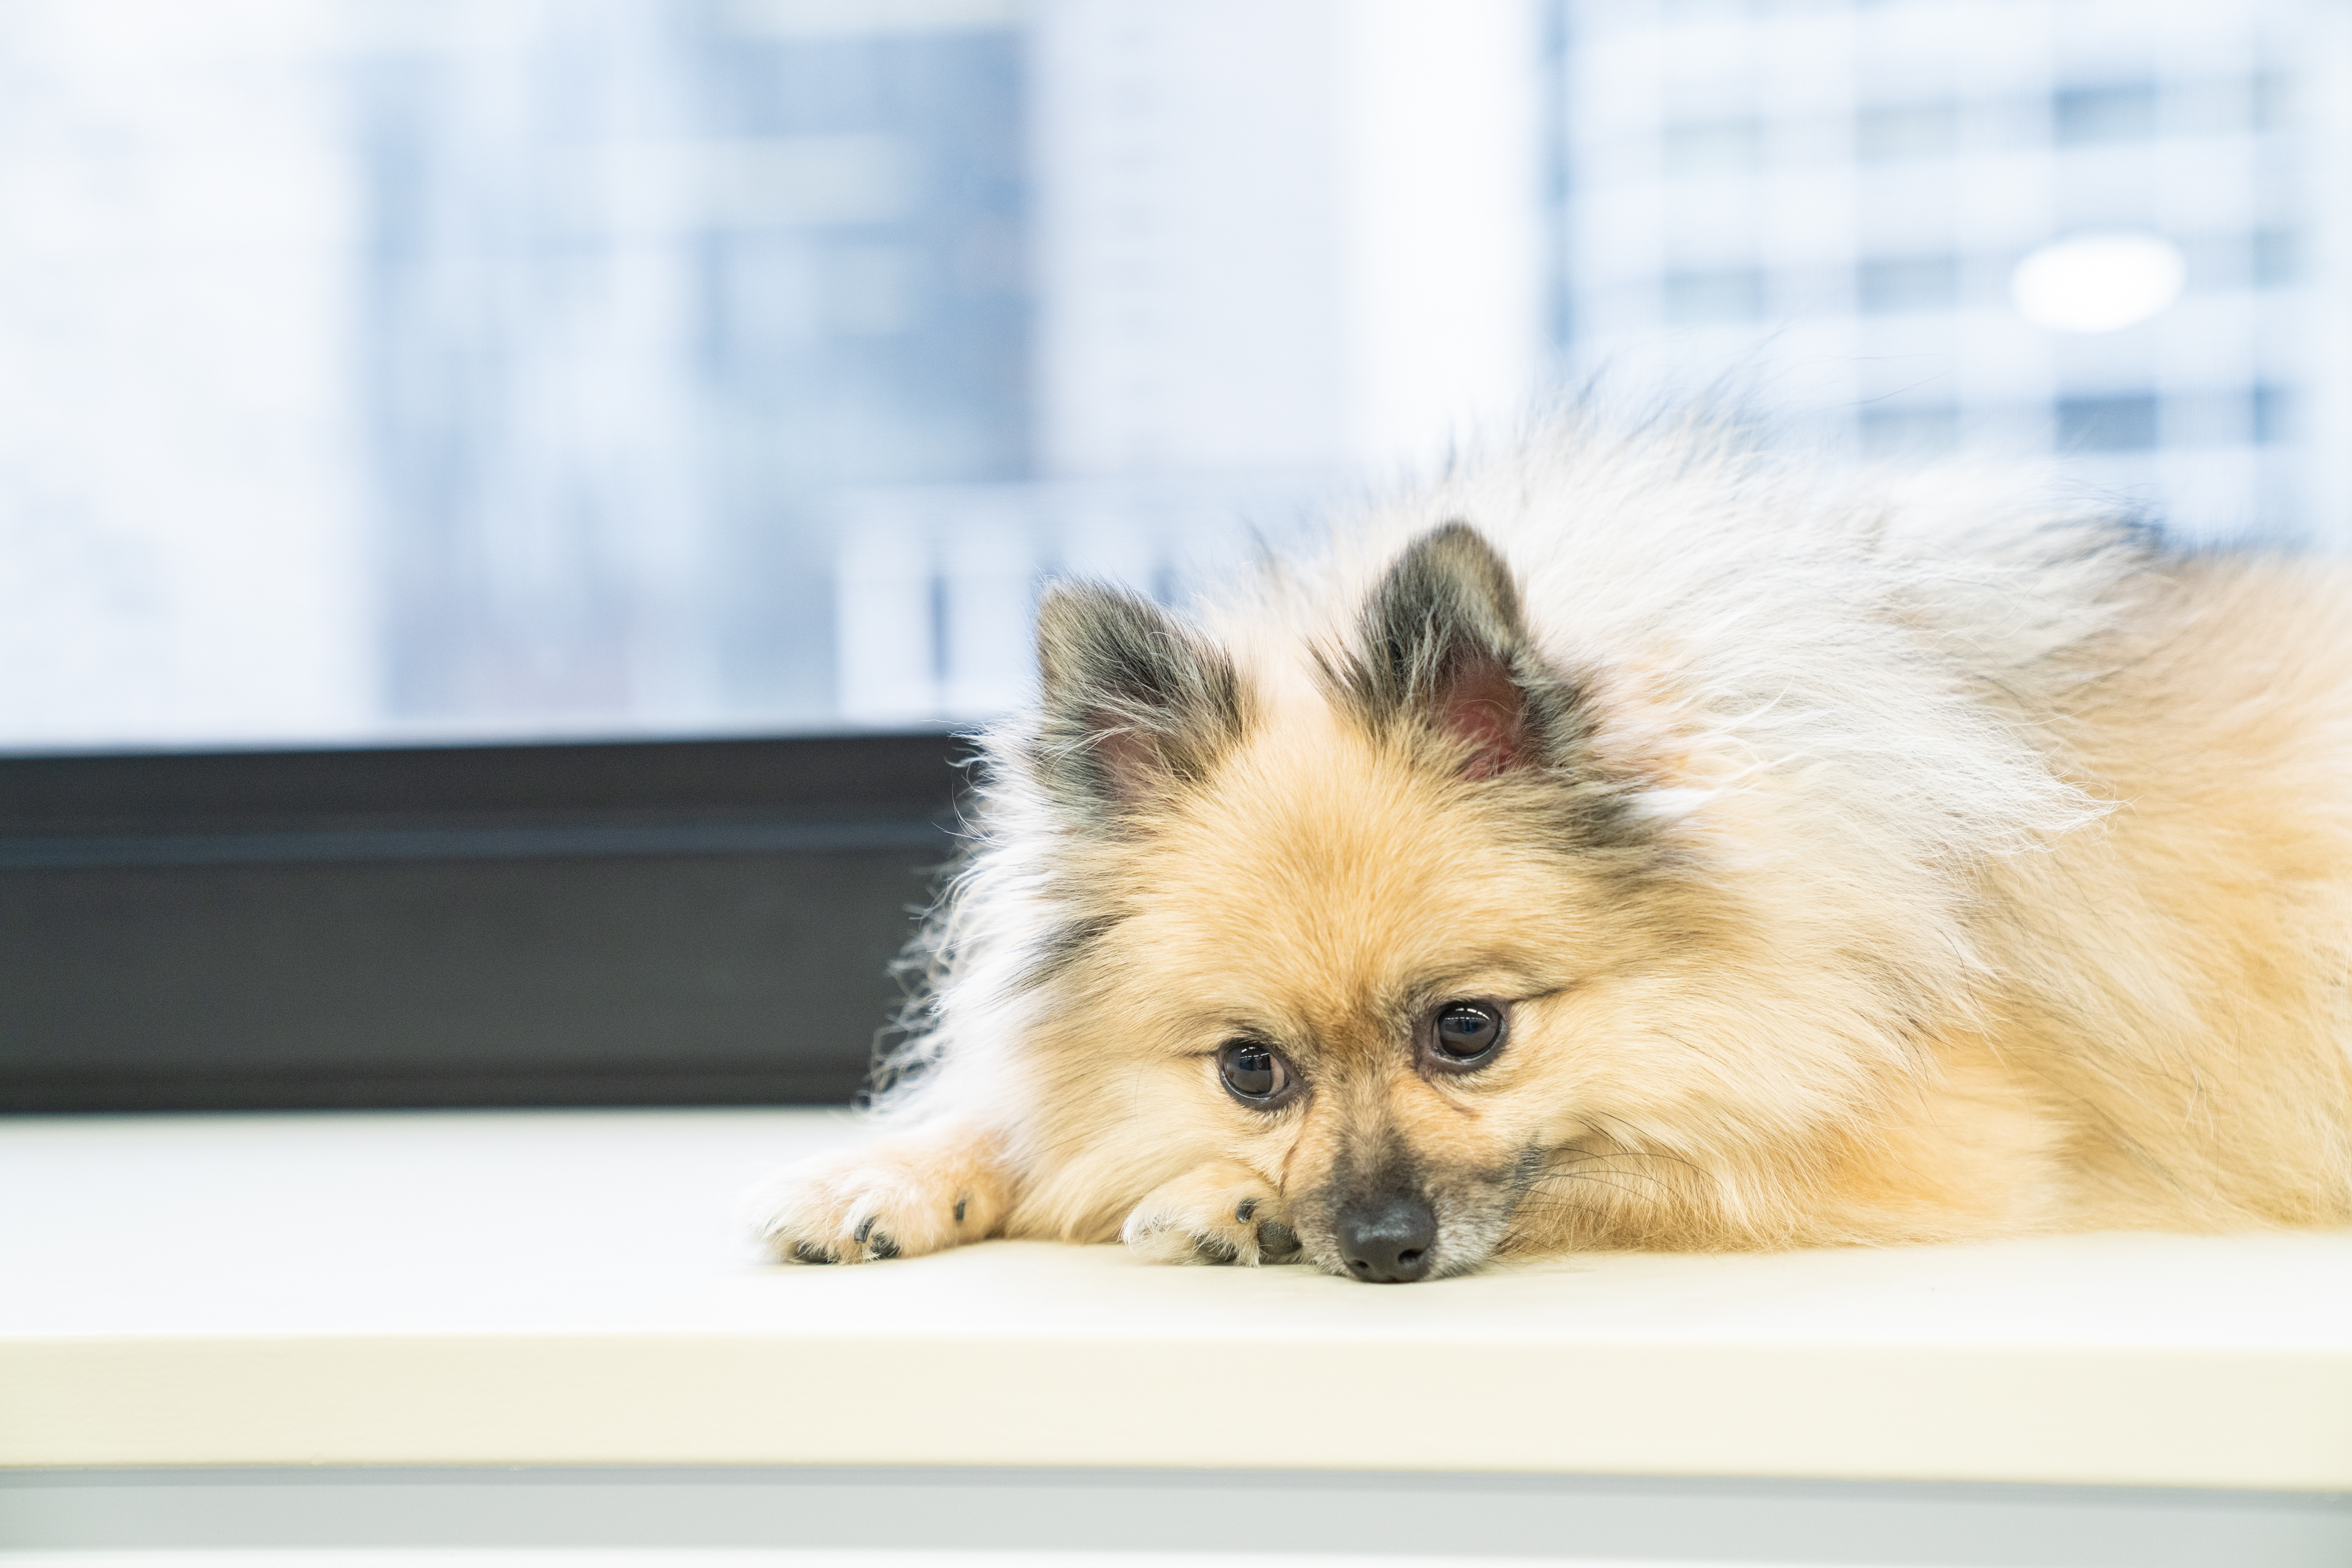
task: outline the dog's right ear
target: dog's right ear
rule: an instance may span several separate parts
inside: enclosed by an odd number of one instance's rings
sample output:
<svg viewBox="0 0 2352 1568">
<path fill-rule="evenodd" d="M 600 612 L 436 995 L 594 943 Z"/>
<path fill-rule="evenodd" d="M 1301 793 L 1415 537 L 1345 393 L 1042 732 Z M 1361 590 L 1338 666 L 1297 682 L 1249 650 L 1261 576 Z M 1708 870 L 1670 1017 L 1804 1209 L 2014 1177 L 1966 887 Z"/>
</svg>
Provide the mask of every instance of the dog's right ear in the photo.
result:
<svg viewBox="0 0 2352 1568">
<path fill-rule="evenodd" d="M 1239 675 L 1228 656 L 1152 603 L 1102 584 L 1078 583 L 1053 587 L 1039 609 L 1037 631 L 1043 711 L 1034 753 L 1037 772 L 1057 803 L 1087 820 L 1115 819 L 1158 804 L 1181 786 L 1199 779 L 1246 727 L 1245 703 Z"/>
</svg>

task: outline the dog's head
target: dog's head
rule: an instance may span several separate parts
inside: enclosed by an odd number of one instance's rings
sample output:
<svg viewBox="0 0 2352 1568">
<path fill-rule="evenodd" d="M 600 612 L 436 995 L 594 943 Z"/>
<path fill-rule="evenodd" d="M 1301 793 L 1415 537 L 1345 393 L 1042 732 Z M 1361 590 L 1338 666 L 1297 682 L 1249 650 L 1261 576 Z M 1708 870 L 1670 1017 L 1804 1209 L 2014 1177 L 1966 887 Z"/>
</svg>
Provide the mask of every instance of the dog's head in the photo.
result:
<svg viewBox="0 0 2352 1568">
<path fill-rule="evenodd" d="M 1278 1186 L 1311 1260 L 1368 1281 L 1410 1281 L 1472 1269 L 1533 1225 L 1556 1247 L 1585 1210 L 1670 1209 L 1678 1184 L 1675 1128 L 1771 1124 L 1838 1086 L 1803 1051 L 1730 1053 L 1720 1042 L 1771 1031 L 1774 1007 L 1837 1009 L 1838 999 L 1717 986 L 1698 973 L 1737 946 L 1687 876 L 1687 854 L 1658 829 L 1655 779 L 1632 779 L 1602 757 L 1594 685 L 1547 664 L 1530 638 L 1512 575 L 1479 534 L 1456 523 L 1422 538 L 1373 588 L 1342 644 L 1320 649 L 1301 693 L 1266 695 L 1213 642 L 1142 602 L 1097 587 L 1056 590 L 1040 616 L 1045 706 L 1029 760 L 1059 825 L 1051 897 L 1066 919 L 1033 960 L 1048 1007 L 1030 1042 L 1045 1142 L 1066 1155 L 1065 1211 L 1079 1212 L 1082 1186 L 1125 1196 L 1209 1157 L 1237 1159 Z"/>
</svg>

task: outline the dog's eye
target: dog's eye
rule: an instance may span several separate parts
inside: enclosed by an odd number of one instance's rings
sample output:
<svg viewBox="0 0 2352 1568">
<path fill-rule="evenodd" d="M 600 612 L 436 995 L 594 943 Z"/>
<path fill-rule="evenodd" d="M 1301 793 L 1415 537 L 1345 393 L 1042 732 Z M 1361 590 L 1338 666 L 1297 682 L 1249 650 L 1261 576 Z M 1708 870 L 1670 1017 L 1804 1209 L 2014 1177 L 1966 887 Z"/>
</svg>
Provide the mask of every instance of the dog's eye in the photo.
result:
<svg viewBox="0 0 2352 1568">
<path fill-rule="evenodd" d="M 1480 1064 L 1499 1050 L 1506 1034 L 1506 1023 L 1501 1009 L 1486 1002 L 1453 1002 L 1440 1009 L 1434 1018 L 1432 1031 L 1433 1050 L 1441 1062 L 1451 1067 Z"/>
<path fill-rule="evenodd" d="M 1281 1055 L 1263 1043 L 1244 1039 L 1226 1042 L 1218 1052 L 1220 1073 L 1226 1089 L 1238 1100 L 1255 1107 L 1265 1107 L 1285 1095 L 1294 1080 Z"/>
</svg>

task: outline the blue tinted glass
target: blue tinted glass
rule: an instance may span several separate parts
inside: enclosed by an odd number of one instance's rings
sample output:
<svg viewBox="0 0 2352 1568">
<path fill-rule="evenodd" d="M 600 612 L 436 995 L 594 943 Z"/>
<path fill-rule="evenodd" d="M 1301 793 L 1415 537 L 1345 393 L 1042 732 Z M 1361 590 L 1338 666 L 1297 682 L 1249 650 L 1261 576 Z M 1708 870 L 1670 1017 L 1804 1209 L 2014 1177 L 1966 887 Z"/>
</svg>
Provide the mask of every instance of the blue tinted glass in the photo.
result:
<svg viewBox="0 0 2352 1568">
<path fill-rule="evenodd" d="M 454 6 L 352 0 L 16 0 L 0 13 L 0 747 L 784 731 L 975 719 L 1018 705 L 1034 681 L 1026 621 L 1043 581 L 1084 573 L 1177 602 L 1341 496 L 1415 468 L 1565 387 L 1638 408 L 1738 392 L 1754 430 L 1845 457 L 1967 449 L 2056 461 L 2103 490 L 2139 497 L 2189 536 L 2310 528 L 2298 509 L 2342 488 L 2290 408 L 2336 406 L 2345 367 L 2311 349 L 2338 152 L 2295 108 L 2323 99 L 2331 1 L 2099 11 L 2045 0 L 1892 0 L 1862 7 L 1474 1 L 1450 7 L 1147 7 L 1118 0 L 478 0 Z M 2186 290 L 2125 326 L 2082 331 L 2016 298 L 2020 265 L 2051 246 L 2107 235 L 2158 241 L 2186 259 Z"/>
</svg>

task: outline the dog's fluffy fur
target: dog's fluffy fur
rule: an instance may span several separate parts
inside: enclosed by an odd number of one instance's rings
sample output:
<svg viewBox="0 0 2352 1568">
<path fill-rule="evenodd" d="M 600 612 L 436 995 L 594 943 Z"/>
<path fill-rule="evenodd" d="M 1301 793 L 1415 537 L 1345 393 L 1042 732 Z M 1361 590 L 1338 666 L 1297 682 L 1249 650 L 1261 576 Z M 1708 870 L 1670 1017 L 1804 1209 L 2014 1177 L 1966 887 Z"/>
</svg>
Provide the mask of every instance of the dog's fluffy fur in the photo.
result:
<svg viewBox="0 0 2352 1568">
<path fill-rule="evenodd" d="M 921 1252 L 991 1235 L 1126 1242 L 1158 1259 L 1256 1262 L 1293 1256 L 1345 1273 L 1367 1204 L 1419 1206 L 1435 1229 L 1404 1279 L 1580 1248 L 1734 1249 L 1920 1241 L 2116 1226 L 2199 1230 L 2352 1222 L 2352 594 L 2329 564 L 2178 555 L 2092 509 L 2021 503 L 1961 474 L 1835 487 L 1702 433 L 1611 434 L 1571 425 L 1351 524 L 1312 562 L 1275 563 L 1194 626 L 1106 587 L 1058 587 L 1041 609 L 1039 711 L 987 735 L 973 848 L 929 926 L 918 1030 L 883 1066 L 882 1137 L 859 1152 L 785 1173 L 759 1197 L 759 1229 L 781 1259 L 843 1262 Z M 1431 1054 L 1431 1009 L 1486 998 L 1509 1015 L 1500 1053 L 1467 1072 Z M 1236 1039 L 1281 1053 L 1297 1088 L 1270 1111 L 1225 1092 L 1217 1053 Z"/>
</svg>

